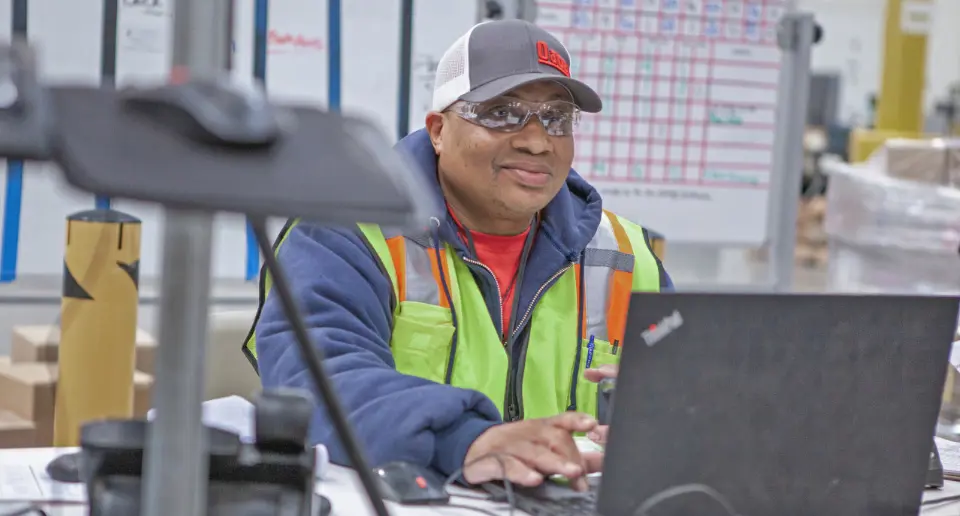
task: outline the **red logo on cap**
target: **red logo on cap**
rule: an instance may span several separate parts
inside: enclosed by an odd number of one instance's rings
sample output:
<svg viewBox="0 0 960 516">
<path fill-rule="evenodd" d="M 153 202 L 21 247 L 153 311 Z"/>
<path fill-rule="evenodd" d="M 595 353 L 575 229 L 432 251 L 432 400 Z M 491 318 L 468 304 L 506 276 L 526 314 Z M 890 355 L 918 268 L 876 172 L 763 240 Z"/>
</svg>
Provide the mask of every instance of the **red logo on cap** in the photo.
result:
<svg viewBox="0 0 960 516">
<path fill-rule="evenodd" d="M 537 50 L 538 62 L 552 67 L 556 69 L 566 76 L 570 77 L 569 63 L 557 52 L 549 48 L 549 45 L 544 41 L 537 41 Z"/>
</svg>

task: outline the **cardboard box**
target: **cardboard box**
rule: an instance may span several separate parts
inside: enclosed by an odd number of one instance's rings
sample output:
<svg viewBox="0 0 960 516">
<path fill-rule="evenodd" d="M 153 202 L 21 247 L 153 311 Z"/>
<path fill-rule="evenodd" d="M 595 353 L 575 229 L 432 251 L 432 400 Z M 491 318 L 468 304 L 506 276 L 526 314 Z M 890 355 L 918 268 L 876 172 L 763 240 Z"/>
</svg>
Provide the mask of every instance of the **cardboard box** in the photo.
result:
<svg viewBox="0 0 960 516">
<path fill-rule="evenodd" d="M 55 364 L 43 363 L 0 363 L 0 412 L 7 412 L 16 418 L 33 424 L 33 447 L 52 446 L 58 368 Z M 143 419 L 150 408 L 153 376 L 136 370 L 134 377 L 134 417 Z"/>
<path fill-rule="evenodd" d="M 34 427 L 33 423 L 18 417 L 10 412 L 0 411 L 0 449 L 7 448 L 16 448 L 35 447 L 35 442 Z"/>
<path fill-rule="evenodd" d="M 885 169 L 887 175 L 901 179 L 945 186 L 960 186 L 960 140 L 935 138 L 928 140 L 894 139 L 886 142 L 884 150 L 885 154 Z"/>
<path fill-rule="evenodd" d="M 13 328 L 11 344 L 11 358 L 14 363 L 33 363 L 37 362 L 52 363 L 57 363 L 60 337 L 60 331 L 57 326 L 45 325 L 35 325 L 31 326 L 17 326 Z M 136 370 L 153 375 L 156 350 L 156 341 L 150 334 L 139 328 L 136 335 Z"/>
</svg>

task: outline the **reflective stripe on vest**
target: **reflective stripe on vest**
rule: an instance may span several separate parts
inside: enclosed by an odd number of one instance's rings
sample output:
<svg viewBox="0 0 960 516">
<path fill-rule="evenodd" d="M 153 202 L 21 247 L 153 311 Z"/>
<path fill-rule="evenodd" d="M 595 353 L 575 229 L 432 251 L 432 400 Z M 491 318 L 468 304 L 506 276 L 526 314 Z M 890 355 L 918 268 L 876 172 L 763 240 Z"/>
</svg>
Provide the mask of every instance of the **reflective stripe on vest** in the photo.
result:
<svg viewBox="0 0 960 516">
<path fill-rule="evenodd" d="M 441 269 L 444 276 L 443 280 L 449 282 L 449 275 L 446 264 L 446 249 L 434 250 L 429 244 L 429 240 L 420 238 L 398 235 L 385 238 L 396 273 L 395 289 L 399 303 L 407 300 L 449 308 L 449 302 L 443 291 L 443 284 L 441 278 Z M 437 255 L 439 255 L 442 266 L 438 264 Z"/>
<path fill-rule="evenodd" d="M 578 293 L 583 291 L 584 303 L 583 337 L 593 336 L 597 339 L 610 342 L 623 340 L 633 280 L 634 260 L 631 244 L 615 215 L 605 211 L 598 231 L 585 249 L 581 263 L 575 265 L 577 279 L 583 277 L 584 289 L 577 286 Z M 398 235 L 385 238 L 396 277 L 395 289 L 399 302 L 412 301 L 449 308 L 449 302 L 444 292 L 437 260 L 437 252 L 428 238 Z M 447 249 L 441 248 L 439 252 L 443 266 L 444 280 L 450 285 L 450 279 L 446 264 Z"/>
</svg>

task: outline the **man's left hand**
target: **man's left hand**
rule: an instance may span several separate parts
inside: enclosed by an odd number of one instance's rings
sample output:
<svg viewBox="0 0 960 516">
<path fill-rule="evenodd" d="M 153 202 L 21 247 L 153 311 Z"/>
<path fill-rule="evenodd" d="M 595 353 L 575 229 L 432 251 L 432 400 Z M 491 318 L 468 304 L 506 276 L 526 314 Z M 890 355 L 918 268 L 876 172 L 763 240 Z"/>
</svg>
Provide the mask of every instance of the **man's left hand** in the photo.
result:
<svg viewBox="0 0 960 516">
<path fill-rule="evenodd" d="M 597 383 L 605 379 L 613 379 L 617 378 L 618 372 L 618 366 L 611 364 L 603 365 L 598 368 L 592 368 L 584 371 L 584 377 L 589 381 Z M 588 438 L 601 445 L 606 444 L 608 429 L 608 425 L 602 425 L 587 434 Z"/>
</svg>

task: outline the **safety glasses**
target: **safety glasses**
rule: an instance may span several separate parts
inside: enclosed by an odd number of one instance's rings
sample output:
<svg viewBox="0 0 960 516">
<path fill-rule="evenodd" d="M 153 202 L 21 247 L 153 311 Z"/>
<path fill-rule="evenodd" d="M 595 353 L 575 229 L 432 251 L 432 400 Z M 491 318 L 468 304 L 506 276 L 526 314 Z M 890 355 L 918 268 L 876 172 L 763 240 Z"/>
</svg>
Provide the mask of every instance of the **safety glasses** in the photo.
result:
<svg viewBox="0 0 960 516">
<path fill-rule="evenodd" d="M 558 100 L 539 103 L 508 97 L 500 97 L 490 101 L 479 103 L 464 101 L 457 102 L 449 109 L 465 120 L 488 129 L 504 132 L 519 132 L 534 115 L 538 118 L 549 136 L 572 136 L 580 118 L 580 109 L 574 104 L 568 101 Z"/>
</svg>

